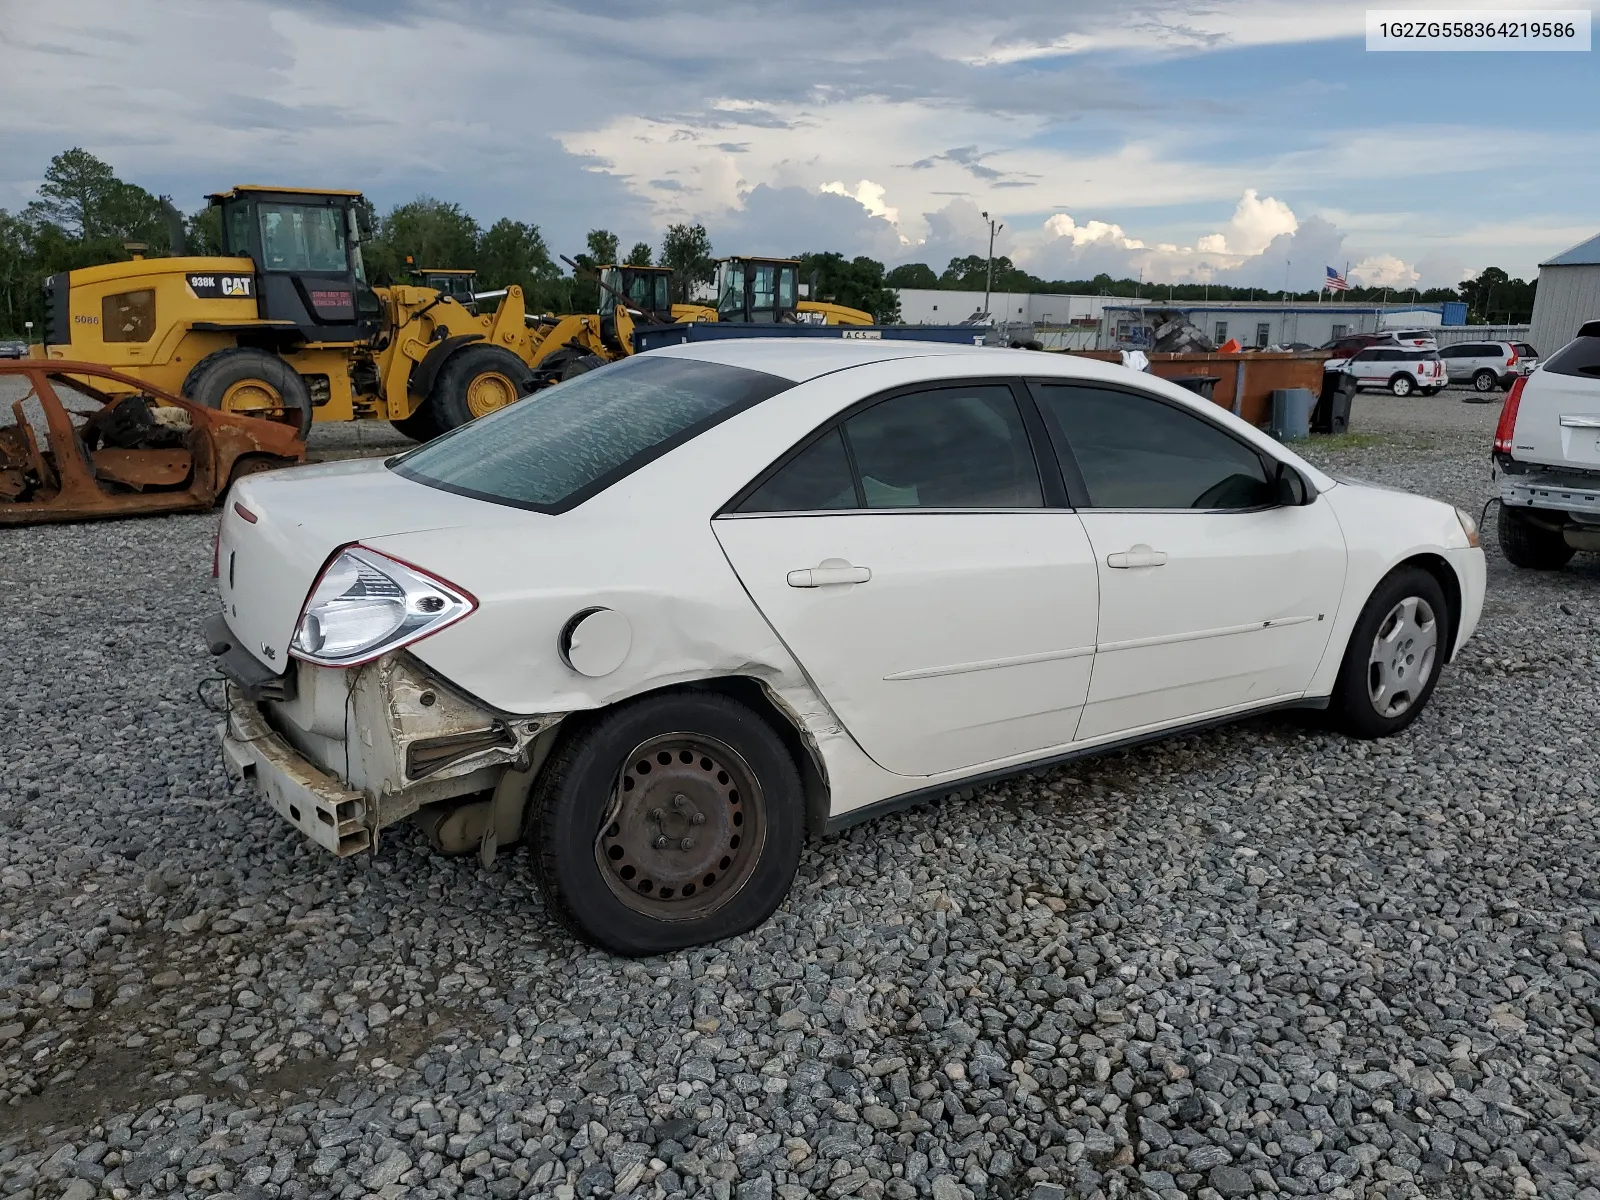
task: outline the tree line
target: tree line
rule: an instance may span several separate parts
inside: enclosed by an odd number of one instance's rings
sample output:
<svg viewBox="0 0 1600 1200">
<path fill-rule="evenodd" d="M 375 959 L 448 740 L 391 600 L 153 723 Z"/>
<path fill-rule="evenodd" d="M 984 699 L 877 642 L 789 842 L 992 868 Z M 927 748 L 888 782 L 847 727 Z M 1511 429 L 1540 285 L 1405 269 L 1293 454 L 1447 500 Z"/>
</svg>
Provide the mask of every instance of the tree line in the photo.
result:
<svg viewBox="0 0 1600 1200">
<path fill-rule="evenodd" d="M 711 236 L 701 223 L 670 224 L 658 249 L 638 240 L 622 255 L 620 237 L 607 229 L 592 229 L 573 259 L 580 269 L 568 273 L 535 224 L 502 217 L 486 228 L 457 204 L 423 195 L 381 214 L 365 199 L 357 210 L 368 280 L 378 286 L 406 282 L 413 268 L 475 269 L 482 290 L 520 285 L 531 311 L 580 312 L 596 310 L 600 294 L 590 269 L 602 264 L 659 265 L 671 270 L 673 296 L 687 302 L 715 273 Z M 0 336 L 19 336 L 31 320 L 37 337 L 44 327 L 43 282 L 57 272 L 128 259 L 135 244 L 154 257 L 172 254 L 180 232 L 188 254 L 215 255 L 222 253 L 220 211 L 211 206 L 184 215 L 170 200 L 118 177 L 111 165 L 78 147 L 53 157 L 35 198 L 16 214 L 0 208 Z M 989 261 L 979 254 L 952 258 L 941 273 L 923 262 L 890 267 L 870 257 L 813 251 L 794 254 L 812 297 L 867 311 L 882 324 L 901 319 L 896 288 L 982 291 L 989 277 Z M 1088 279 L 1041 279 L 1000 256 L 993 261 L 993 291 L 1102 295 L 1165 301 L 1316 299 L 1316 292 L 1294 293 L 1206 284 L 1154 284 L 1102 273 Z M 1349 301 L 1468 301 L 1469 321 L 1518 323 L 1530 320 L 1535 286 L 1492 266 L 1455 289 L 1352 288 L 1339 298 Z"/>
</svg>

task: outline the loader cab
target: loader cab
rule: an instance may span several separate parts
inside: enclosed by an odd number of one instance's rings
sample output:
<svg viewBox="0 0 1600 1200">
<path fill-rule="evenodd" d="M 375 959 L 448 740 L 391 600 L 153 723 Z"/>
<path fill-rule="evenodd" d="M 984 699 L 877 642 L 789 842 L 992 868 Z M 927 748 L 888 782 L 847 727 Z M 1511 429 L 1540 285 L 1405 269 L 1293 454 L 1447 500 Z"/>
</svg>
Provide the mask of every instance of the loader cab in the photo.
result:
<svg viewBox="0 0 1600 1200">
<path fill-rule="evenodd" d="M 599 308 L 602 319 L 613 316 L 618 294 L 625 296 L 629 307 L 643 313 L 653 323 L 671 322 L 672 305 L 670 294 L 670 269 L 661 267 L 622 265 L 605 265 L 598 268 L 602 284 Z"/>
<path fill-rule="evenodd" d="M 412 266 L 410 256 L 406 256 L 411 284 L 439 292 L 476 315 L 478 306 L 475 297 L 478 288 L 476 271 L 471 269 L 419 268 Z"/>
<path fill-rule="evenodd" d="M 251 285 L 256 293 L 259 318 L 312 343 L 349 343 L 370 340 L 377 332 L 383 309 L 367 281 L 361 253 L 357 211 L 360 192 L 240 187 L 208 197 L 221 211 L 224 254 L 253 259 L 257 275 Z"/>
<path fill-rule="evenodd" d="M 718 321 L 731 322 L 789 324 L 805 320 L 806 316 L 798 312 L 799 292 L 799 264 L 797 260 L 760 258 L 740 256 L 718 260 L 717 289 Z"/>
</svg>

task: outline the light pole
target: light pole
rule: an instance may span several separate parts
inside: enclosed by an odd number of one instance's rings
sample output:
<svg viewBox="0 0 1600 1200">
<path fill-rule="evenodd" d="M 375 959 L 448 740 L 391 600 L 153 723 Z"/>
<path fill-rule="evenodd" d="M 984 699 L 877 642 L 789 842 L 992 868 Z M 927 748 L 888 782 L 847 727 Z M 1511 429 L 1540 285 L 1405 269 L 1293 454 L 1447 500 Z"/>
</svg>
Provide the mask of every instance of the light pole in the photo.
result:
<svg viewBox="0 0 1600 1200">
<path fill-rule="evenodd" d="M 992 324 L 992 316 L 990 310 L 990 299 L 993 281 L 993 252 L 995 236 L 999 230 L 1004 228 L 1002 224 L 991 218 L 988 212 L 984 211 L 981 215 L 989 223 L 989 243 L 985 294 L 984 311 L 986 317 L 990 318 Z"/>
</svg>

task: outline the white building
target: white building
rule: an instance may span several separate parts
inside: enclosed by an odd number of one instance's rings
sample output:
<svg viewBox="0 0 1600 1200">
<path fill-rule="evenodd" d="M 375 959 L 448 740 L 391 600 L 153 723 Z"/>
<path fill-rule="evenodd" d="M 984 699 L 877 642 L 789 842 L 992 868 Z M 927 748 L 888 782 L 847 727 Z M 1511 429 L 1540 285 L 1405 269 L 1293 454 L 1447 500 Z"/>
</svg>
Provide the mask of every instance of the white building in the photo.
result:
<svg viewBox="0 0 1600 1200">
<path fill-rule="evenodd" d="M 1587 321 L 1600 319 L 1600 234 L 1541 264 L 1528 340 L 1544 356 L 1549 357 L 1574 338 L 1580 325 Z"/>
<path fill-rule="evenodd" d="M 1121 302 L 1115 297 L 1036 293 L 992 292 L 988 303 L 993 321 L 1011 324 L 1030 324 L 1045 328 L 1078 325 L 1096 326 L 1106 305 Z M 984 308 L 984 291 L 901 288 L 895 290 L 900 300 L 901 323 L 915 325 L 946 325 L 959 324 L 981 314 Z"/>
<path fill-rule="evenodd" d="M 1295 344 L 1319 347 L 1341 336 L 1403 328 L 1437 328 L 1446 323 L 1455 324 L 1465 317 L 1464 305 L 1418 304 L 1391 306 L 1367 303 L 1230 301 L 1162 303 L 1151 301 L 1141 303 L 1122 298 L 1106 298 L 1098 343 L 1099 348 L 1127 348 L 1137 345 L 1138 331 L 1148 326 L 1148 314 L 1157 311 L 1176 311 L 1219 346 L 1231 338 L 1248 347 Z"/>
</svg>

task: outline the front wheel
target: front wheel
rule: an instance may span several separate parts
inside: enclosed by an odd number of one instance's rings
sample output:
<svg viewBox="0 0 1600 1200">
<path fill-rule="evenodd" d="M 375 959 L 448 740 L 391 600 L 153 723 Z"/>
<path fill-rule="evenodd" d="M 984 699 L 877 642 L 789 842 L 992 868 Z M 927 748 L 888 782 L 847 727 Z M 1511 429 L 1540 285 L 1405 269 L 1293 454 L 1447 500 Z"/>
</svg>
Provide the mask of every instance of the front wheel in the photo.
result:
<svg viewBox="0 0 1600 1200">
<path fill-rule="evenodd" d="M 513 353 L 499 347 L 474 344 L 459 350 L 445 364 L 439 374 L 427 403 L 439 432 L 446 432 L 508 405 L 534 389 L 534 379 L 532 370 Z"/>
<path fill-rule="evenodd" d="M 1415 386 L 1412 379 L 1409 375 L 1401 374 L 1390 380 L 1389 389 L 1394 396 L 1402 398 L 1411 394 Z"/>
<path fill-rule="evenodd" d="M 792 884 L 803 836 L 803 796 L 798 773 L 782 741 L 765 721 L 749 708 L 719 694 L 692 692 L 647 697 L 606 712 L 558 746 L 536 784 L 529 809 L 539 880 L 555 914 L 586 941 L 624 956 L 651 955 L 727 938 L 759 925 L 779 906 Z"/>
<path fill-rule="evenodd" d="M 1401 567 L 1381 581 L 1364 608 L 1353 630 L 1330 702 L 1329 715 L 1337 729 L 1364 740 L 1397 734 L 1415 720 L 1430 699 L 1441 667 L 1448 654 L 1449 614 L 1441 586 L 1432 575 L 1418 567 Z"/>
<path fill-rule="evenodd" d="M 1499 509 L 1497 524 L 1498 542 L 1505 557 L 1512 565 L 1520 568 L 1538 570 L 1558 570 L 1573 558 L 1576 550 L 1567 544 L 1561 533 L 1535 523 L 1524 514 L 1502 504 Z"/>
</svg>

